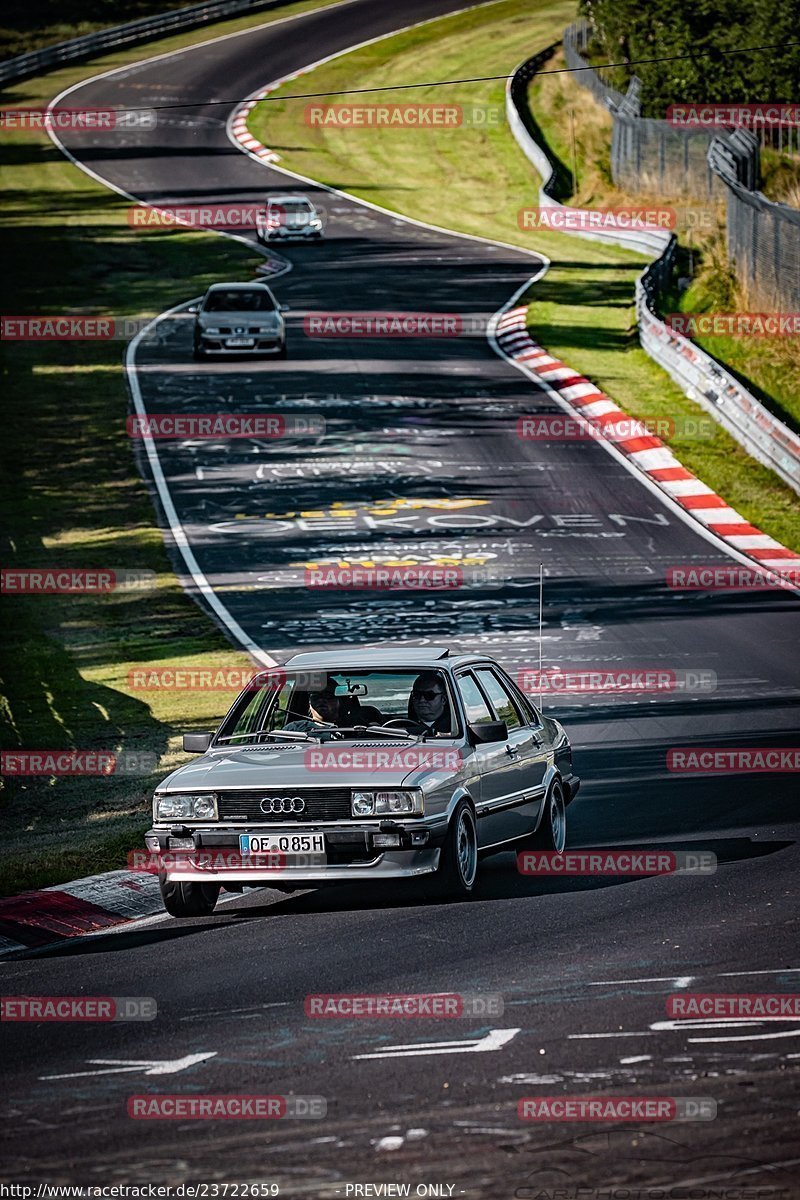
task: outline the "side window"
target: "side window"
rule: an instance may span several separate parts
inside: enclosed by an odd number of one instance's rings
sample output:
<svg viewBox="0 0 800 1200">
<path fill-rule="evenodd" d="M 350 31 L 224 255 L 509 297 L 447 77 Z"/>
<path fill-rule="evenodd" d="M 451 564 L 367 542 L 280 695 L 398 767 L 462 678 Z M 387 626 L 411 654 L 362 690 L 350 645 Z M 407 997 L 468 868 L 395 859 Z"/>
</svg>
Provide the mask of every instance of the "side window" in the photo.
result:
<svg viewBox="0 0 800 1200">
<path fill-rule="evenodd" d="M 522 715 L 523 724 L 530 724 L 538 727 L 542 725 L 542 717 L 531 696 L 518 687 L 514 687 L 503 671 L 500 669 L 495 672 L 506 690 L 510 693 Z"/>
<path fill-rule="evenodd" d="M 523 722 L 516 703 L 501 682 L 489 668 L 481 668 L 476 671 L 476 676 L 489 697 L 499 720 L 504 720 L 509 730 L 520 728 Z"/>
<path fill-rule="evenodd" d="M 494 720 L 474 679 L 471 675 L 466 674 L 457 677 L 457 684 L 464 706 L 467 722 L 471 724 Z"/>
</svg>

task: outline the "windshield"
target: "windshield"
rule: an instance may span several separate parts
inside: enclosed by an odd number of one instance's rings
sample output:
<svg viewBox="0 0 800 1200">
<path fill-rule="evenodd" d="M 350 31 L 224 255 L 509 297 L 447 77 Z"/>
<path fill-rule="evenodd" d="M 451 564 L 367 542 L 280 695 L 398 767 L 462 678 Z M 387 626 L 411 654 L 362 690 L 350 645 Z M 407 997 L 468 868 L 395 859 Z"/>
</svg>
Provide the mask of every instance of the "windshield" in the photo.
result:
<svg viewBox="0 0 800 1200">
<path fill-rule="evenodd" d="M 271 202 L 270 207 L 290 213 L 307 213 L 311 211 L 312 207 L 309 201 L 304 200 L 298 201 L 289 201 Z"/>
<path fill-rule="evenodd" d="M 241 289 L 218 289 L 207 294 L 202 309 L 207 312 L 274 311 L 275 304 L 270 294 L 264 289 L 245 290 Z"/>
<path fill-rule="evenodd" d="M 414 736 L 455 736 L 459 727 L 446 677 L 442 671 L 406 669 L 374 671 L 361 669 L 336 671 L 270 672 L 255 678 L 236 703 L 220 729 L 217 740 L 237 744 L 269 740 L 271 736 L 284 732 L 302 740 L 303 736 L 328 736 L 332 731 L 348 733 L 359 727 L 374 727 L 397 721 L 393 728 L 399 735 L 405 731 Z"/>
</svg>

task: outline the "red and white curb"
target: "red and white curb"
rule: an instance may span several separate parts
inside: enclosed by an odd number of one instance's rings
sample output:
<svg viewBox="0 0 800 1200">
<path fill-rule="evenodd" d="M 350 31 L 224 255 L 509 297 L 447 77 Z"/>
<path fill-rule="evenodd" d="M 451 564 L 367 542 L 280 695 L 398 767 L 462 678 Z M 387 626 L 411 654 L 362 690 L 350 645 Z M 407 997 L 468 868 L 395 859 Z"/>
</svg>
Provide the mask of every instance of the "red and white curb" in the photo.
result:
<svg viewBox="0 0 800 1200">
<path fill-rule="evenodd" d="M 250 113 L 257 103 L 266 96 L 271 89 L 266 89 L 235 110 L 229 128 L 234 137 L 250 156 L 262 161 L 271 162 L 279 162 L 279 155 L 265 146 L 250 133 L 246 124 Z"/>
<path fill-rule="evenodd" d="M 507 310 L 497 322 L 495 336 L 502 353 L 555 392 L 581 418 L 590 423 L 596 434 L 614 444 L 632 464 L 693 518 L 740 555 L 745 555 L 766 570 L 778 571 L 791 565 L 800 567 L 800 554 L 789 549 L 748 522 L 721 497 L 683 466 L 662 441 L 651 433 L 645 424 L 635 422 L 589 380 L 534 342 L 527 330 L 527 305 L 521 305 Z"/>
<path fill-rule="evenodd" d="M 0 957 L 14 952 L 54 945 L 73 937 L 103 931 L 146 916 L 164 913 L 157 877 L 146 873 L 118 870 L 43 889 L 30 891 L 0 899 Z"/>
<path fill-rule="evenodd" d="M 266 87 L 251 96 L 234 110 L 228 121 L 228 133 L 248 155 L 262 162 L 280 162 L 280 155 L 263 144 L 250 133 L 247 122 L 250 114 L 257 104 L 285 83 L 292 81 L 307 73 L 310 68 L 303 68 L 271 83 Z"/>
</svg>

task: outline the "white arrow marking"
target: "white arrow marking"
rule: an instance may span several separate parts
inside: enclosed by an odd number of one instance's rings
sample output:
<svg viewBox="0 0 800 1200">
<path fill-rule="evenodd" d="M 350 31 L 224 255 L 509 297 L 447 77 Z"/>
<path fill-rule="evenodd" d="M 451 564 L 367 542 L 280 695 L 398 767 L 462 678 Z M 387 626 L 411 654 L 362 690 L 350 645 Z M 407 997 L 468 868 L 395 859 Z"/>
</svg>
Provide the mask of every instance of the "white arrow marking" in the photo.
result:
<svg viewBox="0 0 800 1200">
<path fill-rule="evenodd" d="M 405 1057 L 452 1053 L 485 1052 L 499 1049 L 508 1043 L 521 1031 L 518 1027 L 514 1029 L 492 1030 L 481 1039 L 407 1044 L 387 1047 L 380 1051 L 353 1056 L 354 1059 L 377 1059 L 389 1057 Z"/>
<path fill-rule="evenodd" d="M 142 1070 L 145 1075 L 153 1076 L 177 1073 L 215 1056 L 217 1052 L 208 1052 L 204 1053 L 192 1054 L 174 1060 L 107 1060 L 103 1059 L 87 1060 L 92 1065 L 106 1066 L 111 1069 L 63 1074 L 40 1077 L 40 1080 L 50 1080 L 105 1075 L 113 1073 L 138 1072 Z"/>
</svg>

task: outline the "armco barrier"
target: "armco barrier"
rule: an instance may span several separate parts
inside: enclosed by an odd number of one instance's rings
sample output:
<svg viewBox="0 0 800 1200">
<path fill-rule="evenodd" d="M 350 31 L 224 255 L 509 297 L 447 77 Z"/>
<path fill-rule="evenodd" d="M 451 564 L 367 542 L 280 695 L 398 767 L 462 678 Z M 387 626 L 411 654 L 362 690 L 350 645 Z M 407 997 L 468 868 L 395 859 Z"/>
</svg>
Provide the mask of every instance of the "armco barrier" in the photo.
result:
<svg viewBox="0 0 800 1200">
<path fill-rule="evenodd" d="M 552 46 L 520 64 L 506 82 L 506 116 L 515 138 L 528 159 L 532 162 L 543 181 L 539 191 L 539 206 L 565 211 L 569 208 L 561 204 L 552 196 L 555 177 L 555 167 L 544 150 L 536 141 L 528 127 L 530 116 L 527 101 L 527 85 L 542 65 L 552 54 L 555 47 Z M 598 242 L 622 246 L 649 256 L 662 254 L 669 243 L 671 235 L 663 230 L 654 228 L 638 230 L 574 230 L 574 235 Z"/>
<path fill-rule="evenodd" d="M 116 26 L 19 56 L 0 63 L 0 88 L 11 82 L 32 76 L 60 66 L 66 62 L 94 56 L 104 50 L 145 41 L 170 32 L 188 29 L 213 21 L 247 12 L 278 7 L 284 0 L 211 0 L 210 3 L 185 8 Z"/>
<path fill-rule="evenodd" d="M 800 494 L 800 438 L 776 418 L 719 363 L 688 339 L 667 327 L 656 315 L 650 268 L 636 281 L 636 306 L 640 343 L 645 350 L 675 381 L 688 396 L 708 412 L 758 461 L 774 470 L 787 484 Z"/>
<path fill-rule="evenodd" d="M 800 438 L 776 418 L 719 363 L 684 336 L 668 328 L 657 314 L 658 297 L 669 278 L 676 246 L 675 236 L 663 230 L 621 231 L 574 231 L 573 235 L 658 256 L 637 280 L 635 294 L 640 343 L 645 350 L 675 381 L 689 398 L 695 401 L 716 420 L 758 461 L 775 471 L 787 484 L 800 494 Z M 534 126 L 527 102 L 527 85 L 552 52 L 551 47 L 522 63 L 508 79 L 506 89 L 507 118 L 516 140 L 543 180 L 539 193 L 539 206 L 566 208 L 550 196 L 556 169 L 544 149 L 536 142 L 530 130 Z"/>
</svg>

